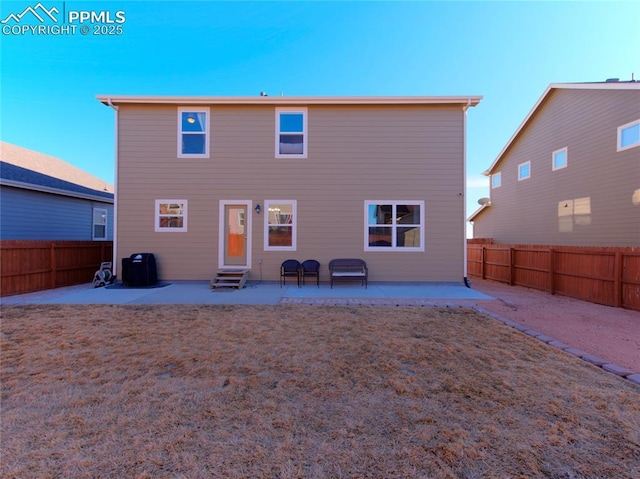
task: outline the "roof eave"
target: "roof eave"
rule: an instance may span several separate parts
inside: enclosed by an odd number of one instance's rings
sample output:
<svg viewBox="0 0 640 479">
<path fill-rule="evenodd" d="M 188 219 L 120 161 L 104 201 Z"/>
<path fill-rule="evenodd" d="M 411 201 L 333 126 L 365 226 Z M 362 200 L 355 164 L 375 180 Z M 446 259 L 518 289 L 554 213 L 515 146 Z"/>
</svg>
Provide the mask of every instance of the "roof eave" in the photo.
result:
<svg viewBox="0 0 640 479">
<path fill-rule="evenodd" d="M 1 178 L 0 181 L 0 185 L 40 192 L 59 195 L 106 203 L 113 204 L 115 199 L 97 195 L 94 195 L 66 190 L 39 185 Z"/>
<path fill-rule="evenodd" d="M 209 96 L 136 96 L 96 95 L 97 100 L 106 105 L 131 104 L 161 104 L 194 105 L 212 104 L 225 105 L 276 105 L 280 104 L 293 105 L 407 105 L 430 104 L 457 104 L 465 106 L 477 106 L 483 97 L 478 95 L 468 96 L 393 96 L 365 97 L 361 96 L 325 97 L 312 96 L 308 97 L 266 96 L 245 96 L 231 97 Z"/>
</svg>

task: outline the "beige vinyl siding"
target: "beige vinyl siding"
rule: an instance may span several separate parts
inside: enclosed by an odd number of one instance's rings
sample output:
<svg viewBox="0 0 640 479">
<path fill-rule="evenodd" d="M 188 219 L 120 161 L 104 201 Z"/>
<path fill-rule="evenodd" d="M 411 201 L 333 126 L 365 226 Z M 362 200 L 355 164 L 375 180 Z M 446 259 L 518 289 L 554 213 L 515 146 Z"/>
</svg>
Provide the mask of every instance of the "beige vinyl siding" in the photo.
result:
<svg viewBox="0 0 640 479">
<path fill-rule="evenodd" d="M 263 208 L 262 213 L 248 212 L 252 225 L 251 246 L 252 252 L 251 279 L 278 280 L 280 262 L 291 257 L 300 260 L 313 258 L 322 262 L 321 279 L 326 281 L 328 260 L 337 257 L 359 257 L 368 261 L 371 281 L 461 281 L 463 277 L 463 109 L 459 106 L 428 105 L 386 106 L 308 105 L 308 158 L 275 158 L 275 107 L 266 105 L 201 105 L 211 107 L 211 132 L 210 159 L 177 158 L 176 105 L 120 105 L 119 116 L 118 227 L 117 260 L 138 252 L 150 252 L 156 255 L 160 277 L 167 280 L 209 280 L 218 268 L 219 200 L 251 200 L 253 208 L 258 202 Z M 425 200 L 425 252 L 364 252 L 364 204 L 365 200 Z M 297 200 L 297 251 L 264 251 L 264 204 L 265 200 Z M 188 231 L 184 233 L 154 233 L 154 203 L 156 199 L 188 199 Z"/>
<path fill-rule="evenodd" d="M 554 244 L 596 246 L 640 246 L 640 205 L 632 203 L 634 192 L 640 189 L 640 148 L 616 152 L 617 127 L 640 117 L 640 90 L 604 90 L 558 89 L 551 92 L 536 114 L 493 170 L 502 172 L 502 187 L 491 190 L 492 204 L 474 223 L 474 237 L 490 237 L 501 243 Z M 552 151 L 568 147 L 568 163 L 566 168 L 552 171 Z M 517 166 L 524 161 L 531 161 L 531 179 L 517 182 Z M 589 203 L 590 214 L 569 214 L 576 199 Z"/>
</svg>

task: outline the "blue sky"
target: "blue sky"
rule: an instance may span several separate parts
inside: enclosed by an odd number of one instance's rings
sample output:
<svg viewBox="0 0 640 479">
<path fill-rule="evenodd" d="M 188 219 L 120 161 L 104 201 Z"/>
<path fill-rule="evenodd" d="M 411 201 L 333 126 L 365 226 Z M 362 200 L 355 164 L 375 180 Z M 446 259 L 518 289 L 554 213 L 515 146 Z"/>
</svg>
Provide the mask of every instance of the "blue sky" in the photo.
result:
<svg viewBox="0 0 640 479">
<path fill-rule="evenodd" d="M 628 81 L 633 73 L 640 78 L 640 2 L 476 2 L 261 2 L 93 1 L 87 2 L 39 0 L 46 9 L 57 8 L 59 12 L 107 12 L 113 21 L 117 12 L 125 12 L 120 35 L 82 35 L 79 30 L 68 35 L 0 33 L 0 139 L 60 158 L 112 183 L 114 176 L 114 112 L 94 99 L 96 94 L 169 95 L 258 95 L 260 91 L 284 96 L 397 95 L 484 95 L 482 103 L 468 112 L 467 214 L 475 211 L 479 197 L 488 196 L 488 180 L 480 174 L 489 166 L 550 83 L 600 81 L 613 77 Z M 0 2 L 0 21 L 39 2 Z M 23 17 L 22 24 L 38 24 L 34 18 Z M 111 26 L 103 19 L 89 27 Z"/>
</svg>

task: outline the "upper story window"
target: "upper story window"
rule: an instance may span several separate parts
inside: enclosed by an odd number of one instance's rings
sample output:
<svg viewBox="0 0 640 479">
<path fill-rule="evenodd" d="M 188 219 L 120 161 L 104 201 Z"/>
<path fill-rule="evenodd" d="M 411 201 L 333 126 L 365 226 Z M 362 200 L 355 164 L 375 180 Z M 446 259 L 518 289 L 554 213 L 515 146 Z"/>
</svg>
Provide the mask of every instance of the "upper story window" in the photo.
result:
<svg viewBox="0 0 640 479">
<path fill-rule="evenodd" d="M 640 146 L 640 120 L 637 120 L 617 128 L 617 151 L 622 151 L 631 148 Z"/>
<path fill-rule="evenodd" d="M 210 109 L 202 107 L 198 108 L 188 107 L 180 107 L 178 110 L 178 139 L 177 152 L 179 158 L 209 158 L 209 133 Z"/>
<path fill-rule="evenodd" d="M 565 148 L 552 152 L 552 170 L 556 170 L 566 168 L 568 163 L 568 151 L 566 147 Z"/>
<path fill-rule="evenodd" d="M 296 247 L 297 206 L 296 200 L 265 200 L 265 237 L 264 246 L 265 250 L 287 250 L 294 251 Z"/>
<path fill-rule="evenodd" d="M 424 201 L 365 201 L 365 242 L 364 247 L 365 251 L 424 251 Z"/>
<path fill-rule="evenodd" d="M 288 157 L 295 158 L 306 158 L 308 141 L 307 134 L 307 108 L 276 108 L 275 156 L 278 158 L 284 158 Z"/>
<path fill-rule="evenodd" d="M 518 165 L 518 181 L 524 180 L 530 178 L 531 176 L 531 168 L 530 161 L 528 161 Z"/>
<path fill-rule="evenodd" d="M 155 232 L 187 232 L 187 200 L 155 200 Z"/>
<path fill-rule="evenodd" d="M 491 187 L 493 188 L 497 188 L 501 186 L 501 172 L 499 172 L 492 175 L 491 176 Z"/>
<path fill-rule="evenodd" d="M 92 236 L 92 240 L 107 240 L 107 210 L 100 208 L 94 208 L 93 211 Z"/>
</svg>

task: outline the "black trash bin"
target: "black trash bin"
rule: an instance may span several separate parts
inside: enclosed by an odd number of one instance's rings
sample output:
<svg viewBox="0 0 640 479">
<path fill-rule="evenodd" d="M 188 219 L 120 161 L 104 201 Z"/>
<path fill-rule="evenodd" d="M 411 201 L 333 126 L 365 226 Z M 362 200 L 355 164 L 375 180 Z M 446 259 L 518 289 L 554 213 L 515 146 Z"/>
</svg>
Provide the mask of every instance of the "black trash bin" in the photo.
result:
<svg viewBox="0 0 640 479">
<path fill-rule="evenodd" d="M 122 260 L 122 265 L 123 283 L 128 286 L 151 286 L 157 284 L 157 268 L 154 254 L 150 253 L 136 253 Z"/>
</svg>

